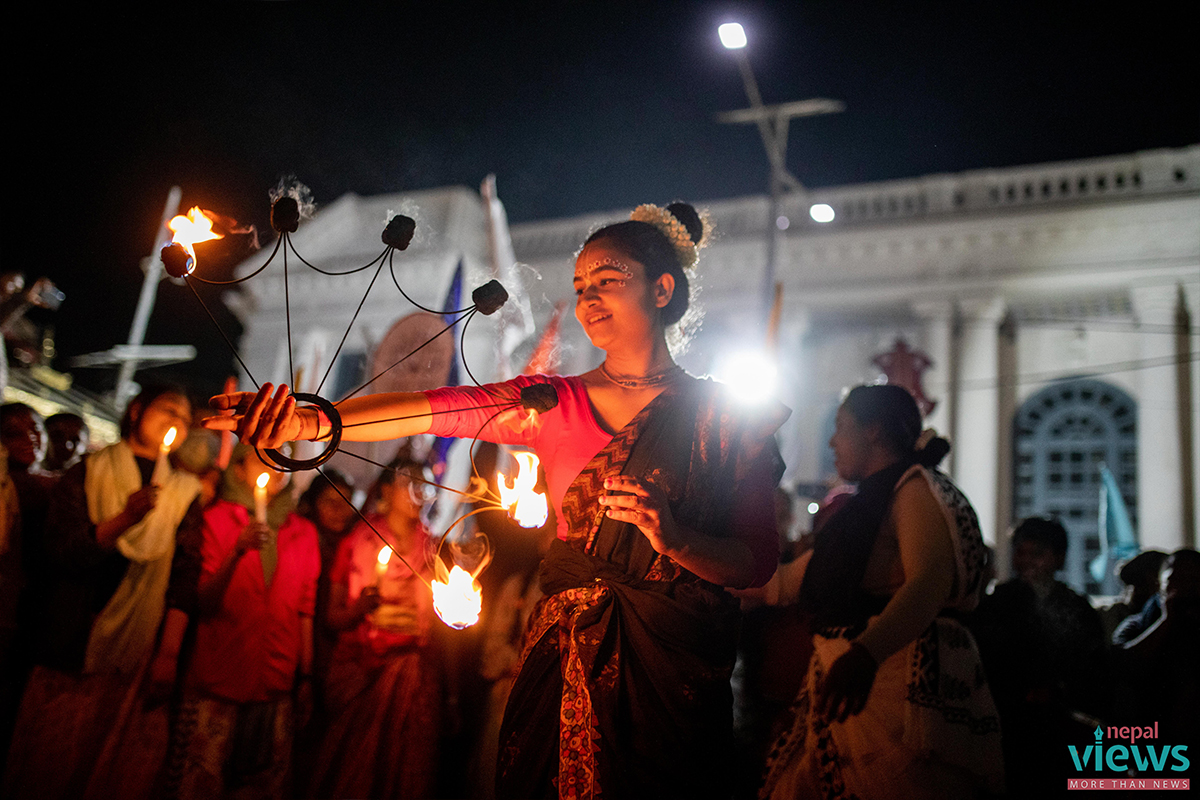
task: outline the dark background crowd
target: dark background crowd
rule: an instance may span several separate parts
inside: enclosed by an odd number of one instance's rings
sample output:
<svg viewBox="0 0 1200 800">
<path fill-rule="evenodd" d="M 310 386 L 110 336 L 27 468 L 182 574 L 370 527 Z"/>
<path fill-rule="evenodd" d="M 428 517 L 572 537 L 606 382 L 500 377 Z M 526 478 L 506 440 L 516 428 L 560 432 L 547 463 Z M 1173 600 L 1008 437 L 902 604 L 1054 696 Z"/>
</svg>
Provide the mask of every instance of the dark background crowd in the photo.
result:
<svg viewBox="0 0 1200 800">
<path fill-rule="evenodd" d="M 124 429 L 130 438 L 167 397 L 187 412 L 191 435 L 171 454 L 172 470 L 196 480 L 195 498 L 181 518 L 153 645 L 119 690 L 116 711 L 90 723 L 93 742 L 46 766 L 73 796 L 97 795 L 96 762 L 138 761 L 146 795 L 377 796 L 490 797 L 499 717 L 518 656 L 523 623 L 540 594 L 535 570 L 554 521 L 534 534 L 516 527 L 500 513 L 476 517 L 494 544 L 495 562 L 482 573 L 484 618 L 477 626 L 454 631 L 429 616 L 426 587 L 411 577 L 424 572 L 437 550 L 429 531 L 450 521 L 429 519 L 429 455 L 409 446 L 372 487 L 358 487 L 332 469 L 306 485 L 266 468 L 250 450 L 223 447 L 219 435 L 192 425 L 192 398 L 176 386 L 148 401 L 134 400 Z M 1200 556 L 1193 550 L 1143 552 L 1118 567 L 1125 594 L 1100 607 L 1055 578 L 1066 556 L 1067 536 L 1057 521 L 1032 517 L 1012 530 L 1012 578 L 989 586 L 965 622 L 976 638 L 1002 724 L 1009 796 L 1033 796 L 1073 772 L 1066 745 L 1086 746 L 1097 726 L 1157 726 L 1158 744 L 1193 742 L 1198 718 L 1196 663 L 1200 617 Z M 77 507 L 92 485 L 79 481 L 90 442 L 83 418 L 67 412 L 45 419 L 24 403 L 7 403 L 0 410 L 4 465 L 4 547 L 0 562 L 0 726 L 7 758 L 5 793 L 47 795 L 23 781 L 42 751 L 29 748 L 22 720 L 44 716 L 55 695 L 37 676 L 88 676 L 86 665 L 52 646 L 65 573 L 90 586 L 105 567 L 95 562 L 81 572 L 64 526 L 89 524 Z M 729 755 L 744 796 L 754 796 L 765 751 L 788 717 L 810 647 L 806 623 L 794 607 L 761 605 L 749 597 L 735 686 L 739 753 Z M 800 556 L 813 538 L 807 532 L 793 542 L 792 496 L 779 490 L 778 515 L 784 564 Z M 162 741 L 149 745 L 111 728 L 160 708 Z M 276 476 L 264 522 L 255 525 L 252 478 L 267 471 Z M 379 529 L 416 569 L 394 564 L 374 572 Z M 354 762 L 357 774 L 389 774 L 352 789 L 335 774 L 340 762 Z M 310 637 L 283 622 L 272 602 L 311 621 Z M 475 456 L 481 475 L 494 475 L 498 453 L 489 446 Z M 222 752 L 216 767 L 199 763 L 189 748 Z M 225 718 L 196 698 L 223 697 L 232 711 Z M 210 584 L 225 566 L 231 571 L 222 597 Z M 175 612 L 185 612 L 180 635 L 169 631 Z M 254 553 L 255 585 L 245 570 L 245 553 Z M 82 614 L 95 621 L 102 592 Z M 255 604 L 252 583 L 265 593 L 262 608 Z"/>
</svg>

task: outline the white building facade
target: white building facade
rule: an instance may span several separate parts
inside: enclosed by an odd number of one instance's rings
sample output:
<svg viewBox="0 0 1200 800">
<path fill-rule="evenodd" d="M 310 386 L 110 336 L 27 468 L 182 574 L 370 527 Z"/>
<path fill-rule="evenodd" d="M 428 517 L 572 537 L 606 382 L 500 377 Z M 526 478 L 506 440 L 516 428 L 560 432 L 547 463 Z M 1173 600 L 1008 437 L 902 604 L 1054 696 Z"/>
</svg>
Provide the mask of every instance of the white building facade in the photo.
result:
<svg viewBox="0 0 1200 800">
<path fill-rule="evenodd" d="M 1073 537 L 1065 577 L 1079 588 L 1091 588 L 1085 566 L 1096 553 L 1100 463 L 1110 466 L 1130 507 L 1143 546 L 1167 550 L 1196 544 L 1200 413 L 1200 145 L 1183 149 L 826 189 L 784 199 L 781 218 L 772 225 L 765 196 L 694 204 L 708 212 L 716 234 L 699 267 L 704 324 L 679 360 L 691 373 L 722 375 L 726 359 L 763 344 L 767 231 L 778 231 L 775 277 L 782 285 L 782 314 L 778 329 L 779 397 L 794 410 L 779 438 L 788 467 L 784 481 L 814 495 L 834 478 L 827 443 L 842 390 L 881 377 L 874 360 L 901 340 L 929 357 L 924 392 L 937 403 L 927 420 L 955 445 L 945 467 L 972 500 L 1003 575 L 1009 562 L 1004 532 L 1022 515 L 1051 513 L 1061 517 Z M 415 208 L 424 237 L 403 255 L 402 285 L 419 302 L 439 309 L 458 261 L 466 266 L 466 292 L 488 280 L 484 210 L 477 194 L 465 188 L 366 199 L 344 197 L 301 227 L 294 240 L 304 257 L 321 265 L 366 263 L 382 248 L 378 238 L 389 209 Z M 513 225 L 512 240 L 522 284 L 540 330 L 558 302 L 573 305 L 573 256 L 591 230 L 629 214 L 623 211 Z M 341 279 L 298 270 L 290 273 L 292 341 L 320 343 L 326 358 L 359 301 L 371 270 Z M 283 278 L 275 271 L 248 282 L 242 354 L 260 381 L 287 375 Z M 335 366 L 348 386 L 392 323 L 411 310 L 390 285 L 375 288 Z M 465 351 L 466 361 L 479 380 L 499 379 L 495 321 L 476 319 Z M 563 327 L 563 372 L 593 368 L 600 357 L 570 320 Z M 809 206 L 827 203 L 837 216 L 825 225 L 810 219 Z"/>
<path fill-rule="evenodd" d="M 1021 516 L 1050 513 L 1060 517 L 1073 537 L 1065 577 L 1080 588 L 1090 587 L 1085 566 L 1098 551 L 1099 464 L 1107 464 L 1123 490 L 1143 546 L 1168 550 L 1196 543 L 1200 328 L 1200 147 L 819 190 L 784 201 L 776 277 L 783 287 L 779 397 L 794 410 L 780 438 L 788 468 L 784 481 L 813 488 L 833 478 L 827 443 L 842 390 L 881 377 L 873 359 L 901 340 L 930 357 L 924 390 L 937 404 L 927 421 L 954 442 L 954 451 L 944 466 L 972 499 L 1002 574 L 1008 570 L 1006 531 Z M 762 342 L 762 291 L 769 225 L 765 196 L 702 204 L 714 222 L 715 240 L 700 256 L 704 326 L 680 361 L 693 373 L 721 375 L 724 358 Z M 513 226 L 516 257 L 554 281 L 553 297 L 569 298 L 571 255 L 594 226 L 620 217 L 615 213 Z M 810 219 L 809 206 L 820 202 L 833 207 L 836 219 L 824 225 Z M 593 366 L 597 356 L 580 345 L 568 370 Z"/>
</svg>

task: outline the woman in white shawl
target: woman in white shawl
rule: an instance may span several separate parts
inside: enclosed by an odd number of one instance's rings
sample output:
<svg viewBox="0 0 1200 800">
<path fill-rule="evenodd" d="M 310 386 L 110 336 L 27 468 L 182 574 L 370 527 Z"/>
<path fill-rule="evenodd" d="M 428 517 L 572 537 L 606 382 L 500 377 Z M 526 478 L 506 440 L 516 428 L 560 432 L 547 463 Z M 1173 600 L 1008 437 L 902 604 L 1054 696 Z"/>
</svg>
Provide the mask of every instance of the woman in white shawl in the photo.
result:
<svg viewBox="0 0 1200 800">
<path fill-rule="evenodd" d="M 121 797 L 148 796 L 166 748 L 166 713 L 162 708 L 146 713 L 148 697 L 160 698 L 174 681 L 178 652 L 195 598 L 201 518 L 196 477 L 170 467 L 167 451 L 178 448 L 186 438 L 192 415 L 191 403 L 181 388 L 161 386 L 147 389 L 131 402 L 121 423 L 122 440 L 69 469 L 55 489 L 46 528 L 47 548 L 53 561 L 54 583 L 49 589 L 35 654 L 35 666 L 24 696 L 8 760 L 3 795 L 10 797 L 102 797 L 119 786 Z M 171 428 L 176 429 L 172 444 L 164 445 Z"/>
<path fill-rule="evenodd" d="M 972 636 L 956 617 L 975 608 L 984 576 L 985 552 L 975 513 L 965 495 L 935 466 L 949 450 L 949 442 L 921 430 L 922 420 L 913 396 L 895 384 L 852 388 L 837 411 L 836 430 L 830 441 L 839 475 L 858 489 L 817 532 L 813 549 L 777 573 L 781 597 L 798 603 L 815 635 L 805 681 L 791 709 L 794 719 L 769 755 L 762 800 L 817 798 L 824 800 L 955 800 L 1003 790 L 999 721 Z"/>
</svg>

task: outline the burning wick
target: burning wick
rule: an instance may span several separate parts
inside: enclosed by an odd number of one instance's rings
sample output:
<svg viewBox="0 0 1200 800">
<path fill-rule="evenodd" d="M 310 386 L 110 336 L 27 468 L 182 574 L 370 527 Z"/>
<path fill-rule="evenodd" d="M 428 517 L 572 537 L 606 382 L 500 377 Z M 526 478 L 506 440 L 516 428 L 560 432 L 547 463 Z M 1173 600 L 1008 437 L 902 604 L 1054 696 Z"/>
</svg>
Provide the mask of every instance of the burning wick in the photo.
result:
<svg viewBox="0 0 1200 800">
<path fill-rule="evenodd" d="M 162 486 L 169 477 L 171 470 L 169 460 L 170 449 L 177 436 L 177 427 L 171 427 L 165 435 L 159 450 L 151 480 L 152 485 Z"/>
<path fill-rule="evenodd" d="M 377 558 L 377 562 L 375 568 L 376 579 L 375 586 L 379 587 L 387 571 L 392 554 L 392 550 L 390 546 L 386 545 L 380 549 Z"/>
<path fill-rule="evenodd" d="M 431 582 L 431 586 L 435 611 L 445 624 L 459 630 L 479 622 L 482 605 L 482 591 L 481 586 L 472 574 L 456 565 L 447 573 L 443 562 L 437 558 L 434 566 L 440 577 Z"/>
<path fill-rule="evenodd" d="M 256 486 L 254 492 L 255 514 L 255 518 L 258 523 L 266 525 L 267 521 L 267 488 L 270 478 L 270 474 L 265 472 L 259 475 L 256 481 Z"/>
<path fill-rule="evenodd" d="M 545 524 L 548 516 L 548 503 L 545 495 L 535 491 L 539 461 L 536 455 L 526 452 L 518 452 L 513 454 L 518 464 L 518 472 L 515 482 L 510 483 L 509 477 L 501 473 L 499 482 L 500 504 L 507 509 L 510 517 L 522 527 L 537 528 Z"/>
<path fill-rule="evenodd" d="M 185 216 L 180 215 L 171 219 L 167 226 L 174 232 L 172 244 L 164 248 L 161 255 L 169 274 L 178 278 L 194 271 L 196 256 L 194 245 L 199 242 L 222 238 L 221 234 L 216 233 L 212 230 L 213 222 L 199 207 L 192 207 Z M 176 246 L 182 247 L 186 252 L 185 256 Z"/>
</svg>

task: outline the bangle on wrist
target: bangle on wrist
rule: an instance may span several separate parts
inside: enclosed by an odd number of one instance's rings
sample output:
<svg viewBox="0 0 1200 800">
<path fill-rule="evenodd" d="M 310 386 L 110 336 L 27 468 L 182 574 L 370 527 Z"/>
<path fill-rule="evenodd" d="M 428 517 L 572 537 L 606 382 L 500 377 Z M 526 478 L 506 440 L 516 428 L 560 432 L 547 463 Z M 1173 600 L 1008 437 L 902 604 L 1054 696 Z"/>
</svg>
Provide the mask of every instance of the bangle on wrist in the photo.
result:
<svg viewBox="0 0 1200 800">
<path fill-rule="evenodd" d="M 326 413 L 319 406 L 306 406 L 305 408 L 314 412 L 316 417 L 316 429 L 308 440 L 315 441 L 320 441 L 329 437 L 332 433 L 332 425 Z"/>
</svg>

